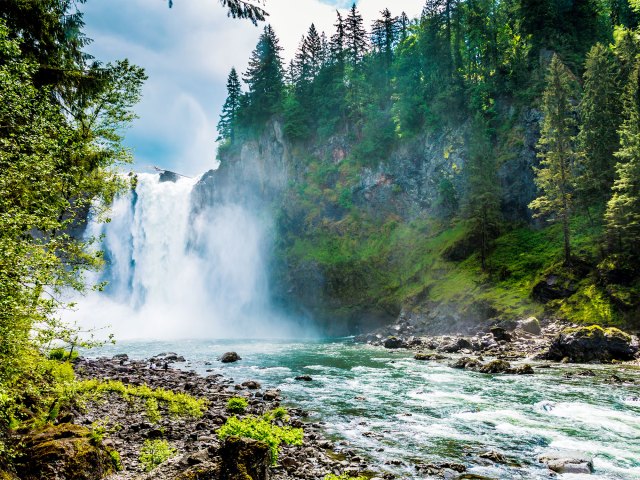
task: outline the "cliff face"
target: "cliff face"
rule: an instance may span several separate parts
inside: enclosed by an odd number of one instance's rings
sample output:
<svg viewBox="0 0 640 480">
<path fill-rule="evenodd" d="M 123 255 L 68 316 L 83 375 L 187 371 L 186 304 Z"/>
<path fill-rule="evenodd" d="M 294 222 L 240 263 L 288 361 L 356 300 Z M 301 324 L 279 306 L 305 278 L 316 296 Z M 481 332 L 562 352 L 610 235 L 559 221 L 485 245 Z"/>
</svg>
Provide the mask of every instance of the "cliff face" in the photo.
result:
<svg viewBox="0 0 640 480">
<path fill-rule="evenodd" d="M 267 125 L 262 134 L 221 152 L 221 167 L 204 175 L 194 191 L 193 203 L 196 210 L 206 205 L 243 199 L 245 204 L 273 217 L 272 296 L 278 305 L 296 315 L 307 315 L 330 327 L 332 333 L 357 332 L 420 311 L 429 311 L 435 326 L 444 315 L 433 315 L 437 311 L 475 321 L 494 314 L 494 309 L 481 304 L 462 314 L 435 303 L 425 287 L 411 287 L 418 272 L 405 266 L 403 258 L 416 254 L 416 247 L 435 234 L 434 223 L 442 224 L 459 209 L 465 195 L 464 167 L 467 155 L 467 125 L 424 134 L 409 140 L 399 140 L 383 161 L 374 164 L 353 161 L 354 139 L 338 136 L 313 144 L 294 144 L 285 139 L 280 121 L 274 120 Z M 539 115 L 533 110 L 514 116 L 513 141 L 502 155 L 499 172 L 504 216 L 510 220 L 529 220 L 528 205 L 535 195 L 532 166 L 536 163 L 535 145 L 537 141 Z M 436 268 L 425 263 L 421 269 Z M 398 241 L 403 234 L 411 239 Z"/>
</svg>

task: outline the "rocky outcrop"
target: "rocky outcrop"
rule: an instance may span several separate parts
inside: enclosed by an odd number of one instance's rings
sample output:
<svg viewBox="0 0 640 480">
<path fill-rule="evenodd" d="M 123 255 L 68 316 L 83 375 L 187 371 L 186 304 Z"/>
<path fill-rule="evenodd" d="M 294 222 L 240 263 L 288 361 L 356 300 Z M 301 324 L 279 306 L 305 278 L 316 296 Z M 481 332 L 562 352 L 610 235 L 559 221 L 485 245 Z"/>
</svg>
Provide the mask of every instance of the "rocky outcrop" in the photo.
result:
<svg viewBox="0 0 640 480">
<path fill-rule="evenodd" d="M 232 436 L 227 438 L 220 449 L 220 456 L 222 460 L 222 464 L 220 480 L 269 480 L 269 467 L 271 463 L 271 455 L 269 447 L 266 443 L 260 441 Z"/>
<path fill-rule="evenodd" d="M 226 352 L 220 357 L 220 361 L 223 363 L 234 363 L 242 359 L 241 358 L 236 352 Z"/>
<path fill-rule="evenodd" d="M 24 457 L 16 462 L 18 473 L 22 480 L 98 480 L 104 478 L 115 470 L 116 466 L 115 461 L 110 452 L 99 439 L 92 437 L 91 432 L 87 428 L 71 424 L 48 426 L 40 430 L 29 432 L 22 440 Z"/>
<path fill-rule="evenodd" d="M 638 347 L 632 343 L 632 337 L 616 328 L 604 328 L 597 326 L 567 328 L 555 338 L 547 351 L 541 355 L 542 358 L 552 360 L 566 360 L 573 363 L 600 362 L 610 362 L 614 360 L 632 360 L 638 351 Z"/>
<path fill-rule="evenodd" d="M 544 463 L 551 471 L 561 474 L 590 474 L 594 472 L 593 462 L 591 458 L 578 452 L 567 452 L 549 452 L 538 457 L 539 462 Z"/>
</svg>

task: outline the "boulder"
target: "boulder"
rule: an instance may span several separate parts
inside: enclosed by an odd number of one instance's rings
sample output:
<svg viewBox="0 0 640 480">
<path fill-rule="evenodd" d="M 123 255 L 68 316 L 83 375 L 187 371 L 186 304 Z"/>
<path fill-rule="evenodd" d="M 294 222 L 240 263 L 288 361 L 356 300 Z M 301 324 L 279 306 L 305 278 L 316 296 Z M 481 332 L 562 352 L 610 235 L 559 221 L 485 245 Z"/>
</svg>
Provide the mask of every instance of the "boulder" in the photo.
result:
<svg viewBox="0 0 640 480">
<path fill-rule="evenodd" d="M 505 328 L 497 326 L 495 326 L 490 329 L 490 331 L 494 339 L 499 342 L 499 341 L 503 341 L 510 342 L 512 338 L 510 334 L 507 332 Z"/>
<path fill-rule="evenodd" d="M 471 342 L 465 338 L 459 337 L 453 341 L 442 346 L 438 348 L 438 351 L 448 353 L 455 353 L 461 350 L 466 349 L 472 350 L 473 346 Z"/>
<path fill-rule="evenodd" d="M 233 363 L 238 361 L 242 359 L 236 352 L 226 352 L 220 357 L 220 361 L 223 363 Z"/>
<path fill-rule="evenodd" d="M 258 382 L 251 380 L 247 381 L 246 381 L 241 384 L 244 387 L 250 390 L 257 390 L 261 388 L 261 384 Z"/>
<path fill-rule="evenodd" d="M 610 362 L 614 360 L 632 360 L 639 349 L 633 344 L 630 336 L 616 328 L 604 328 L 594 325 L 594 326 L 565 329 L 554 339 L 547 352 L 542 354 L 542 358 L 559 361 L 565 359 L 571 363 L 602 362 Z"/>
<path fill-rule="evenodd" d="M 99 441 L 91 437 L 90 431 L 86 428 L 72 424 L 61 424 L 56 426 L 48 426 L 43 429 L 28 433 L 23 439 L 25 456 L 16 462 L 19 477 L 24 480 L 99 480 L 114 472 L 116 468 L 116 462 L 110 451 Z"/>
<path fill-rule="evenodd" d="M 416 360 L 423 361 L 429 361 L 442 360 L 447 358 L 446 356 L 434 353 L 431 353 L 419 352 L 414 355 L 414 359 Z"/>
<path fill-rule="evenodd" d="M 532 294 L 535 299 L 543 303 L 548 303 L 549 301 L 567 298 L 573 295 L 577 290 L 577 284 L 569 275 L 563 274 L 549 274 L 542 280 L 536 284 L 533 288 Z"/>
<path fill-rule="evenodd" d="M 388 349 L 393 349 L 406 348 L 406 343 L 401 339 L 397 337 L 393 336 L 388 338 L 384 341 L 384 347 Z"/>
<path fill-rule="evenodd" d="M 492 374 L 501 373 L 511 373 L 511 366 L 508 361 L 502 360 L 494 360 L 489 362 L 481 367 L 479 371 L 482 373 Z"/>
<path fill-rule="evenodd" d="M 461 357 L 457 361 L 450 365 L 453 368 L 459 369 L 480 370 L 483 366 L 481 362 L 474 358 L 466 357 Z"/>
<path fill-rule="evenodd" d="M 304 381 L 309 382 L 313 380 L 311 376 L 307 375 L 306 375 L 295 376 L 295 380 L 300 381 Z"/>
<path fill-rule="evenodd" d="M 251 439 L 232 436 L 226 439 L 220 449 L 221 465 L 221 473 L 220 480 L 269 480 L 269 467 L 271 463 L 271 452 L 269 446 L 263 442 Z"/>
<path fill-rule="evenodd" d="M 541 335 L 541 328 L 540 323 L 537 318 L 533 317 L 529 317 L 529 318 L 522 320 L 518 324 L 518 328 L 523 331 L 535 335 Z"/>
<path fill-rule="evenodd" d="M 528 364 L 522 364 L 524 365 L 519 365 L 514 368 L 512 373 L 514 373 L 520 375 L 527 375 L 534 374 L 535 372 L 532 366 Z"/>
<path fill-rule="evenodd" d="M 539 462 L 544 463 L 551 470 L 560 474 L 590 474 L 594 471 L 592 459 L 578 452 L 549 452 L 538 457 Z"/>
</svg>

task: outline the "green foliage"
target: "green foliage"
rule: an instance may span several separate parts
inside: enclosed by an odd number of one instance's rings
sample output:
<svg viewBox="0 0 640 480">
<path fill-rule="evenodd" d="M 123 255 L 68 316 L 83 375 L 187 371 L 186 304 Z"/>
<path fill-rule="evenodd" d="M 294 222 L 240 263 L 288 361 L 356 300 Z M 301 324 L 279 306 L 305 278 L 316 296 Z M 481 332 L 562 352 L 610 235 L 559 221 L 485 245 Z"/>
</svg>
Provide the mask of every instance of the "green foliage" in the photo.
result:
<svg viewBox="0 0 640 480">
<path fill-rule="evenodd" d="M 154 390 L 146 385 L 137 386 L 126 385 L 121 382 L 112 380 L 104 381 L 94 379 L 78 382 L 74 387 L 78 394 L 92 395 L 98 398 L 106 393 L 118 393 L 126 399 L 131 398 L 139 398 L 145 402 L 146 411 L 151 421 L 159 421 L 160 415 L 158 408 L 161 405 L 165 406 L 170 415 L 192 417 L 197 418 L 201 417 L 206 409 L 207 399 L 199 399 L 184 393 L 178 393 L 160 388 Z"/>
<path fill-rule="evenodd" d="M 288 445 L 302 445 L 303 441 L 303 430 L 299 428 L 293 428 L 289 426 L 281 427 L 273 424 L 274 415 L 268 413 L 261 417 L 250 416 L 241 420 L 234 416 L 228 419 L 227 422 L 217 431 L 219 439 L 224 439 L 230 436 L 236 436 L 254 439 L 266 443 L 270 448 L 273 465 L 277 460 L 280 443 L 284 443 Z"/>
<path fill-rule="evenodd" d="M 77 359 L 79 355 L 77 351 L 75 352 L 70 351 L 63 348 L 54 348 L 48 353 L 48 358 L 52 360 L 65 361 L 73 361 Z"/>
<path fill-rule="evenodd" d="M 240 397 L 233 397 L 228 400 L 226 407 L 229 412 L 234 413 L 241 414 L 245 412 L 248 406 L 248 402 L 246 398 Z"/>
<path fill-rule="evenodd" d="M 165 440 L 145 440 L 143 447 L 141 449 L 139 456 L 139 460 L 146 472 L 150 472 L 176 454 L 177 450 L 169 444 L 169 442 Z"/>
<path fill-rule="evenodd" d="M 332 474 L 329 474 L 324 477 L 324 480 L 368 480 L 367 477 L 363 476 L 354 477 L 347 474 L 336 475 Z"/>
<path fill-rule="evenodd" d="M 121 458 L 120 453 L 115 450 L 111 450 L 110 449 L 109 454 L 112 460 L 113 467 L 116 472 L 120 472 L 124 469 Z"/>
</svg>

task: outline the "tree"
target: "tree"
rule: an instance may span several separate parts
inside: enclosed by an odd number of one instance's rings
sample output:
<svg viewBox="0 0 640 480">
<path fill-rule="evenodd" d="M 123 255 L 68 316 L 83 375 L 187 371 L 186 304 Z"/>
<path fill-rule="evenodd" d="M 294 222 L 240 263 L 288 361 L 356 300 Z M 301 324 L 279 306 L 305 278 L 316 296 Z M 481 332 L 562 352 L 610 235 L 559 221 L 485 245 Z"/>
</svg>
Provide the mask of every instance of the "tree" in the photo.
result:
<svg viewBox="0 0 640 480">
<path fill-rule="evenodd" d="M 219 0 L 223 7 L 228 8 L 228 15 L 233 18 L 246 19 L 250 20 L 255 25 L 260 21 L 264 21 L 269 14 L 262 8 L 257 5 L 241 0 Z M 168 0 L 169 9 L 173 7 L 174 0 Z M 262 0 L 256 0 L 259 2 Z"/>
<path fill-rule="evenodd" d="M 373 23 L 371 37 L 371 41 L 379 57 L 382 61 L 382 66 L 385 76 L 386 82 L 389 83 L 390 70 L 393 60 L 394 49 L 397 43 L 399 31 L 399 22 L 398 17 L 393 17 L 387 8 L 381 12 L 382 17 Z"/>
<path fill-rule="evenodd" d="M 624 119 L 620 133 L 621 148 L 616 155 L 619 161 L 616 166 L 616 178 L 612 189 L 613 194 L 607 205 L 605 217 L 608 233 L 615 250 L 640 258 L 637 249 L 640 236 L 640 62 L 636 62 L 636 67 L 632 74 L 624 98 Z"/>
<path fill-rule="evenodd" d="M 217 128 L 219 134 L 217 141 L 225 140 L 233 143 L 235 138 L 236 125 L 238 113 L 241 105 L 241 98 L 242 94 L 240 80 L 235 68 L 232 68 L 227 81 L 227 98 L 224 104 Z"/>
<path fill-rule="evenodd" d="M 248 100 L 248 110 L 245 117 L 258 124 L 278 112 L 281 106 L 284 92 L 284 74 L 281 55 L 282 48 L 271 25 L 267 25 L 264 30 L 253 53 L 249 62 L 249 66 L 244 78 L 249 87 Z"/>
<path fill-rule="evenodd" d="M 355 68 L 361 62 L 368 50 L 367 33 L 364 27 L 364 22 L 363 18 L 358 11 L 354 2 L 345 21 L 344 27 L 345 41 L 345 45 L 348 58 L 351 64 Z"/>
<path fill-rule="evenodd" d="M 337 17 L 337 21 L 335 25 L 336 30 L 335 34 L 331 37 L 330 48 L 333 62 L 339 65 L 344 66 L 345 56 L 346 41 L 347 43 L 345 24 L 342 16 L 339 11 L 336 11 Z"/>
<path fill-rule="evenodd" d="M 294 83 L 301 83 L 299 82 L 309 83 L 313 81 L 318 74 L 324 62 L 324 48 L 322 39 L 318 33 L 314 24 L 312 24 L 306 36 L 303 36 L 298 50 L 293 61 Z"/>
<path fill-rule="evenodd" d="M 464 212 L 469 221 L 470 235 L 479 247 L 482 270 L 488 270 L 488 257 L 492 242 L 498 235 L 501 221 L 500 200 L 500 184 L 498 179 L 496 162 L 491 143 L 487 122 L 479 116 L 474 123 L 473 132 L 469 144 L 469 159 L 466 165 L 467 177 L 467 191 Z"/>
<path fill-rule="evenodd" d="M 410 22 L 407 14 L 403 11 L 398 20 L 399 41 L 402 42 L 406 39 L 409 33 L 409 28 Z"/>
<path fill-rule="evenodd" d="M 577 192 L 583 205 L 587 207 L 594 203 L 602 205 L 609 197 L 615 173 L 615 160 L 614 153 L 619 149 L 619 138 L 618 131 L 621 121 L 620 89 L 617 82 L 618 66 L 610 49 L 599 43 L 588 52 L 585 68 L 582 99 L 580 105 L 581 128 L 578 139 L 580 147 L 579 168 L 579 175 L 577 179 Z"/>
<path fill-rule="evenodd" d="M 543 96 L 542 111 L 544 115 L 539 143 L 541 163 L 539 168 L 535 168 L 536 184 L 540 191 L 539 196 L 530 203 L 530 208 L 537 211 L 536 216 L 546 216 L 552 221 L 562 223 L 564 258 L 565 264 L 571 264 L 570 221 L 573 202 L 574 166 L 576 154 L 574 147 L 576 125 L 574 100 L 577 92 L 577 86 L 574 77 L 557 55 L 554 55 L 550 65 L 546 80 L 547 84 Z"/>
</svg>

